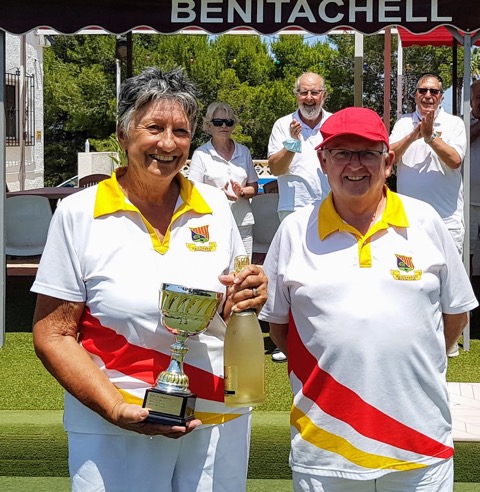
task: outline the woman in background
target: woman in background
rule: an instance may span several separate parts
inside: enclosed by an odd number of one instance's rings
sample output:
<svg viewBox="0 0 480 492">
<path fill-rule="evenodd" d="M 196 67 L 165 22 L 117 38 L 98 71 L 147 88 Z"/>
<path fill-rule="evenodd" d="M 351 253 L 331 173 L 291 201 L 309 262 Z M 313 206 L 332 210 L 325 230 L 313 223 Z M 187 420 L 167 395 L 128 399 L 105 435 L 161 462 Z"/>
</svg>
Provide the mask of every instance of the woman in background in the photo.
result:
<svg viewBox="0 0 480 492">
<path fill-rule="evenodd" d="M 240 232 L 247 254 L 252 258 L 253 230 L 254 219 L 249 199 L 258 193 L 258 177 L 254 167 L 250 151 L 247 147 L 234 141 L 231 136 L 238 122 L 237 118 L 232 109 L 227 103 L 215 102 L 209 105 L 203 123 L 203 130 L 211 135 L 211 139 L 195 151 L 190 164 L 189 179 L 193 181 L 209 184 L 223 190 L 229 201 L 235 220 Z"/>
</svg>

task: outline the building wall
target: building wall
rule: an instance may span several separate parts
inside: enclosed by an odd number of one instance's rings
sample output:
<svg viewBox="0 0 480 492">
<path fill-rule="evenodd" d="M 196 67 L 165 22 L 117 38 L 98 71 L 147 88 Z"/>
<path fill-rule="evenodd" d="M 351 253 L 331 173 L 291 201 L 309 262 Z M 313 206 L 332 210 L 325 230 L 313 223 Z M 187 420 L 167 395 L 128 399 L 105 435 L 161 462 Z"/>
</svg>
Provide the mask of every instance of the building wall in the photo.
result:
<svg viewBox="0 0 480 492">
<path fill-rule="evenodd" d="M 25 146 L 24 158 L 25 164 L 25 180 L 24 189 L 38 188 L 44 186 L 44 134 L 43 111 L 43 48 L 45 44 L 45 37 L 31 32 L 25 35 L 26 49 L 26 56 L 25 71 L 26 75 L 34 75 L 34 110 L 35 114 L 34 127 L 34 146 Z M 22 188 L 20 181 L 20 165 L 22 158 L 22 150 L 20 145 L 6 147 L 6 181 L 11 192 Z M 21 50 L 22 36 L 16 36 L 6 33 L 6 73 L 17 73 L 21 68 Z"/>
</svg>

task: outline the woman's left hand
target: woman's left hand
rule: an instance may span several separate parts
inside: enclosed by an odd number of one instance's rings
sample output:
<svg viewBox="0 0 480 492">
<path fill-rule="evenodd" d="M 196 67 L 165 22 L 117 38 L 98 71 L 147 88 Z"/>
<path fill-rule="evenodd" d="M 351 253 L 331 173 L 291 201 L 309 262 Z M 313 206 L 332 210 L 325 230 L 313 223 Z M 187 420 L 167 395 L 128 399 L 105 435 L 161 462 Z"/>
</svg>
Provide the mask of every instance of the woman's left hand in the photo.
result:
<svg viewBox="0 0 480 492">
<path fill-rule="evenodd" d="M 245 267 L 237 274 L 220 275 L 219 279 L 222 284 L 227 286 L 227 299 L 224 310 L 224 319 L 226 322 L 225 315 L 228 317 L 231 311 L 239 312 L 248 309 L 254 309 L 258 313 L 266 302 L 267 298 L 267 278 L 263 270 L 260 266 L 251 264 Z"/>
</svg>

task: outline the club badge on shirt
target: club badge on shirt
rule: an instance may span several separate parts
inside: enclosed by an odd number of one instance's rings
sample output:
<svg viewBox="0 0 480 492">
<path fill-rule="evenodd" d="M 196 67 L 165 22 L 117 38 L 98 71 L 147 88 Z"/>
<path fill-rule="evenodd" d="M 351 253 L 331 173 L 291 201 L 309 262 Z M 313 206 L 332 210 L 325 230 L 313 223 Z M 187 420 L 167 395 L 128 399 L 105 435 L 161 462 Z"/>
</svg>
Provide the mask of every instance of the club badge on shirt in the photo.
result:
<svg viewBox="0 0 480 492">
<path fill-rule="evenodd" d="M 397 263 L 398 270 L 390 270 L 392 275 L 395 280 L 408 281 L 413 281 L 420 280 L 422 276 L 422 270 L 415 270 L 415 268 L 412 257 L 399 254 L 395 254 Z"/>
<path fill-rule="evenodd" d="M 203 226 L 195 227 L 190 227 L 192 243 L 186 243 L 187 248 L 191 251 L 200 251 L 207 252 L 216 251 L 217 243 L 213 241 L 210 241 L 209 230 L 208 224 Z"/>
</svg>

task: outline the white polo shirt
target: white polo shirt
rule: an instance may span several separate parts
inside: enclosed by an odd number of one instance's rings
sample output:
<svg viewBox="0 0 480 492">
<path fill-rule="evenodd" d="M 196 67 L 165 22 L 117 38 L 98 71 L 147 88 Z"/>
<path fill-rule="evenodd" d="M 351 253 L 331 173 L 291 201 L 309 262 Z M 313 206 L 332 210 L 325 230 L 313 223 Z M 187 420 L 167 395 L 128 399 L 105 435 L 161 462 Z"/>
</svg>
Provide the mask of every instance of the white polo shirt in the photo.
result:
<svg viewBox="0 0 480 492">
<path fill-rule="evenodd" d="M 464 203 L 461 167 L 457 169 L 452 169 L 442 162 L 431 146 L 425 143 L 422 137 L 410 145 L 397 164 L 397 191 L 401 193 L 430 203 L 440 215 L 449 229 L 463 229 L 464 225 L 463 211 Z M 456 150 L 462 160 L 465 156 L 467 144 L 465 126 L 462 119 L 447 113 L 440 106 L 433 127 L 443 141 Z M 413 113 L 402 115 L 396 123 L 390 136 L 390 143 L 394 144 L 412 132 L 422 119 L 421 114 L 417 111 Z"/>
<path fill-rule="evenodd" d="M 181 189 L 172 221 L 162 243 L 154 230 L 121 192 L 115 174 L 111 178 L 63 200 L 53 217 L 46 245 L 32 291 L 73 302 L 86 302 L 86 308 L 79 325 L 80 343 L 129 403 L 142 404 L 145 390 L 154 384 L 159 373 L 167 368 L 170 360 L 170 347 L 175 337 L 162 326 L 159 309 L 160 286 L 164 282 L 181 284 L 189 287 L 225 292 L 225 288 L 218 280 L 219 275 L 233 270 L 234 257 L 245 252 L 224 193 L 210 186 L 192 183 L 178 174 Z M 248 411 L 224 406 L 223 361 L 223 341 L 225 325 L 218 313 L 205 333 L 190 338 L 187 343 L 189 350 L 183 367 L 190 380 L 190 388 L 197 396 L 195 414 L 206 424 L 218 424 Z M 68 431 L 117 434 L 130 432 L 110 424 L 67 393 L 65 404 L 65 425 Z"/>
<path fill-rule="evenodd" d="M 339 217 L 334 208 L 331 193 L 324 202 L 308 206 L 288 216 L 281 224 L 267 255 L 264 268 L 269 279 L 268 299 L 259 317 L 279 325 L 289 323 L 287 340 L 290 380 L 294 396 L 290 422 L 292 439 L 290 462 L 292 469 L 298 472 L 358 480 L 370 480 L 394 471 L 408 471 L 435 464 L 452 456 L 451 418 L 445 377 L 447 366 L 442 313 L 453 314 L 467 312 L 478 305 L 452 238 L 438 215 L 428 204 L 387 191 L 386 209 L 376 224 L 363 236 Z"/>
<path fill-rule="evenodd" d="M 321 121 L 312 129 L 302 121 L 298 110 L 294 113 L 278 119 L 273 126 L 268 145 L 268 157 L 284 149 L 283 142 L 291 137 L 290 132 L 290 124 L 293 118 L 302 123 L 302 128 L 300 136 L 302 147 L 301 153 L 295 153 L 287 174 L 278 176 L 279 198 L 278 211 L 292 211 L 311 203 L 316 200 L 322 199 L 329 193 L 330 187 L 326 175 L 322 172 L 315 147 L 319 145 L 323 140 L 320 130 L 323 123 L 332 115 L 323 109 Z"/>
<path fill-rule="evenodd" d="M 211 140 L 194 151 L 189 168 L 189 179 L 196 182 L 205 183 L 220 188 L 224 188 L 226 184 L 231 191 L 230 179 L 237 182 L 244 188 L 247 183 L 253 183 L 258 182 L 258 176 L 253 164 L 251 154 L 248 148 L 241 144 L 234 142 L 235 148 L 232 158 L 228 161 L 218 154 L 211 141 Z M 237 225 L 242 226 L 255 224 L 252 209 L 248 198 L 240 198 L 234 202 L 229 202 Z"/>
</svg>

